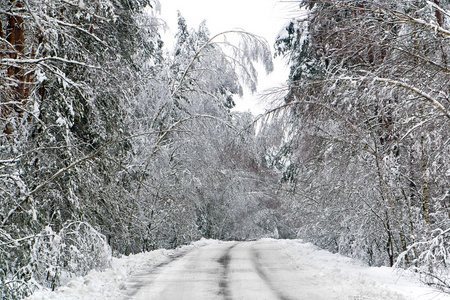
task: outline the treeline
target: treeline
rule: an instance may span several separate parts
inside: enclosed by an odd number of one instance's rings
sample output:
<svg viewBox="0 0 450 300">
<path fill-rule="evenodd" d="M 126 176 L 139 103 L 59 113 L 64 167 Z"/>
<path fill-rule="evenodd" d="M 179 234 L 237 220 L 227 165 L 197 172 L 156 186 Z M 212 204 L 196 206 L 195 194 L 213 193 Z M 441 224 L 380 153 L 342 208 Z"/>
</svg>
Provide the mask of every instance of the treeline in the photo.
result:
<svg viewBox="0 0 450 300">
<path fill-rule="evenodd" d="M 299 1 L 299 18 L 288 23 L 276 42 L 277 53 L 286 57 L 290 65 L 290 76 L 284 103 L 273 112 L 285 137 L 270 158 L 272 165 L 281 169 L 286 195 L 295 209 L 292 218 L 300 235 L 326 249 L 362 259 L 372 265 L 394 265 L 410 268 L 420 273 L 427 282 L 449 290 L 450 173 L 450 9 L 449 1 L 396 1 L 388 0 L 366 1 L 334 0 L 330 1 Z"/>
<path fill-rule="evenodd" d="M 160 33 L 165 22 L 158 17 L 159 2 L 143 0 L 97 0 L 93 1 L 63 0 L 11 0 L 0 3 L 0 298 L 5 299 L 21 299 L 40 286 L 54 288 L 72 276 L 83 275 L 92 268 L 101 269 L 108 265 L 111 254 L 118 255 L 180 245 L 200 238 L 239 239 L 257 238 L 274 230 L 277 222 L 273 207 L 277 199 L 271 188 L 277 183 L 274 173 L 262 163 L 258 145 L 264 141 L 255 137 L 250 114 L 231 113 L 235 95 L 242 94 L 243 85 L 255 90 L 257 77 L 253 63 L 260 62 L 271 72 L 272 62 L 269 48 L 264 40 L 244 32 L 228 32 L 238 44 L 231 44 L 221 35 L 211 37 L 204 23 L 196 30 L 190 29 L 180 14 L 173 52 L 166 51 Z"/>
</svg>

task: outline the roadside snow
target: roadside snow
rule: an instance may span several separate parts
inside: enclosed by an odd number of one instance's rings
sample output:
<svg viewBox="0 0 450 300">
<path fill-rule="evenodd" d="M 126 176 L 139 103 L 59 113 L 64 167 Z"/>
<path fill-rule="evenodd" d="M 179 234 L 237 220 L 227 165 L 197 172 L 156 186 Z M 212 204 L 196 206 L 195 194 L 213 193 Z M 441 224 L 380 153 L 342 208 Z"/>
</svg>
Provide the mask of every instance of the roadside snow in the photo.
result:
<svg viewBox="0 0 450 300">
<path fill-rule="evenodd" d="M 290 267 L 299 269 L 308 270 L 316 283 L 316 295 L 325 295 L 334 291 L 339 292 L 339 296 L 332 299 L 353 300 L 384 299 L 431 300 L 450 300 L 450 295 L 445 294 L 424 285 L 411 273 L 386 267 L 369 267 L 355 260 L 322 250 L 311 244 L 298 240 L 280 240 L 266 239 L 267 242 L 276 243 L 283 255 L 288 257 Z M 130 278 L 139 278 L 139 275 L 148 274 L 155 267 L 170 262 L 172 257 L 182 255 L 196 248 L 223 242 L 203 239 L 190 245 L 173 250 L 160 250 L 112 259 L 111 268 L 101 272 L 92 271 L 86 276 L 72 279 L 66 286 L 59 287 L 56 291 L 52 292 L 46 289 L 39 290 L 27 300 L 56 300 L 125 299 L 136 291 L 136 286 L 130 285 Z"/>
<path fill-rule="evenodd" d="M 319 278 L 324 271 L 326 275 L 322 278 L 329 278 L 331 273 L 333 278 L 342 278 L 342 281 L 353 285 L 348 287 L 342 287 L 342 289 L 348 289 L 356 291 L 367 291 L 366 297 L 360 298 L 343 297 L 342 299 L 395 299 L 422 300 L 450 300 L 450 296 L 427 286 L 420 282 L 415 274 L 402 270 L 385 267 L 370 267 L 358 261 L 338 254 L 334 254 L 323 250 L 309 243 L 305 243 L 300 240 L 282 240 L 281 242 L 286 246 L 285 250 L 287 255 L 292 256 L 292 262 L 298 264 L 304 262 L 314 265 L 317 269 L 317 275 Z M 368 294 L 368 291 L 378 290 L 377 296 Z M 317 281 L 322 287 L 326 287 L 326 282 Z M 397 299 L 395 294 L 403 296 Z"/>
<path fill-rule="evenodd" d="M 168 262 L 174 257 L 185 254 L 193 249 L 215 243 L 219 243 L 219 241 L 203 239 L 189 245 L 180 247 L 173 250 L 162 249 L 149 252 L 126 256 L 119 258 L 112 258 L 111 267 L 103 272 L 92 271 L 86 276 L 72 279 L 67 285 L 59 287 L 53 292 L 46 288 L 42 288 L 26 299 L 29 300 L 90 300 L 94 299 L 99 300 L 125 299 L 131 288 L 128 283 L 130 277 L 146 272 L 157 266 Z"/>
</svg>

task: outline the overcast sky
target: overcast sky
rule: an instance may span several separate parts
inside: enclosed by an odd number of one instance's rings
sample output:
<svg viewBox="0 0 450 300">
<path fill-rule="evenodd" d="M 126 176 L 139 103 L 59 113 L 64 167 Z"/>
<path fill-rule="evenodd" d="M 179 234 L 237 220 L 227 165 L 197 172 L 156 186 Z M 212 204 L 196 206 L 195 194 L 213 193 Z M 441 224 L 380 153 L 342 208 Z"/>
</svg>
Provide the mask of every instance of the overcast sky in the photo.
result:
<svg viewBox="0 0 450 300">
<path fill-rule="evenodd" d="M 169 28 L 168 34 L 172 35 L 177 32 L 177 10 L 179 10 L 187 22 L 188 28 L 198 28 L 199 23 L 205 20 L 210 31 L 211 35 L 232 29 L 242 29 L 260 36 L 266 38 L 273 50 L 273 44 L 278 33 L 292 14 L 292 4 L 281 3 L 277 0 L 191 0 L 160 0 L 161 4 L 161 18 L 166 21 Z M 280 59 L 275 60 L 275 71 L 267 76 L 261 69 L 259 80 L 258 92 L 262 92 L 266 89 L 278 86 L 286 82 L 288 75 L 288 69 Z M 251 95 L 247 92 L 242 99 L 235 99 L 237 103 L 236 109 L 242 111 L 246 111 L 250 110 L 256 114 L 264 112 L 265 105 L 258 102 L 258 95 Z"/>
</svg>

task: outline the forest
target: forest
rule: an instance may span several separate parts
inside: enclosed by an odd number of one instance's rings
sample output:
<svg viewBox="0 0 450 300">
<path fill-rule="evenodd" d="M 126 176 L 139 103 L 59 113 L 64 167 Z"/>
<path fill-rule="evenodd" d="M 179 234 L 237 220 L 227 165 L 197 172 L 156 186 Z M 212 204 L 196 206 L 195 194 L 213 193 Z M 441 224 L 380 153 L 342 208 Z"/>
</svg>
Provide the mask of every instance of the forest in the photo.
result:
<svg viewBox="0 0 450 300">
<path fill-rule="evenodd" d="M 450 293 L 450 27 L 450 0 L 395 0 L 297 0 L 297 17 L 288 21 L 273 45 L 251 33 L 237 30 L 211 35 L 205 23 L 192 30 L 180 13 L 174 49 L 168 52 L 162 39 L 164 22 L 158 13 L 165 1 L 147 0 L 1 0 L 0 5 L 0 298 L 20 300 L 42 286 L 54 289 L 70 277 L 84 275 L 90 270 L 107 268 L 111 257 L 163 248 L 173 248 L 204 237 L 223 240 L 251 240 L 263 237 L 301 238 L 328 250 L 359 259 L 370 265 L 404 268 L 416 271 L 425 282 Z M 234 101 L 245 89 L 256 90 L 259 64 L 269 73 L 273 68 L 272 56 L 282 56 L 291 69 L 285 85 L 267 92 L 264 98 L 274 106 L 261 116 L 233 111 Z"/>
</svg>

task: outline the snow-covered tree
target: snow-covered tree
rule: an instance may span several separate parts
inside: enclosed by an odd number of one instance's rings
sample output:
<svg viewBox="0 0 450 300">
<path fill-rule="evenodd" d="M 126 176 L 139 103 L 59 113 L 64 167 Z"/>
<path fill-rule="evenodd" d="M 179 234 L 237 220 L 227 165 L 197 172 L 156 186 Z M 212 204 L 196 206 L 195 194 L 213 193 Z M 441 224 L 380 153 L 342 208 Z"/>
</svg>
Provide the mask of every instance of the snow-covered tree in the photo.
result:
<svg viewBox="0 0 450 300">
<path fill-rule="evenodd" d="M 0 217 L 2 222 L 0 252 L 0 263 L 2 271 L 0 277 L 2 298 L 20 298 L 29 294 L 33 288 L 30 279 L 35 274 L 41 274 L 44 264 L 34 260 L 31 250 L 32 245 L 50 237 L 39 234 L 47 227 L 58 233 L 72 221 L 88 221 L 98 228 L 101 211 L 106 211 L 119 197 L 120 186 L 107 195 L 111 202 L 106 203 L 95 197 L 92 191 L 100 190 L 111 181 L 122 160 L 126 160 L 131 148 L 124 136 L 130 135 L 125 128 L 127 110 L 138 86 L 139 73 L 143 65 L 133 58 L 138 55 L 147 62 L 151 60 L 159 61 L 161 44 L 157 31 L 159 27 L 140 27 L 142 22 L 155 25 L 156 18 L 141 11 L 149 3 L 129 1 L 35 1 L 3 1 L 0 5 L 0 55 L 1 89 L 0 152 Z M 35 276 L 41 284 L 48 280 L 54 282 L 55 276 Z M 89 210 L 93 202 L 99 211 Z M 81 239 L 88 236 L 80 234 Z M 133 32 L 132 39 L 128 33 Z"/>
<path fill-rule="evenodd" d="M 230 201 L 239 201 L 237 197 L 233 196 L 234 189 L 227 190 L 235 178 L 222 172 L 223 154 L 228 144 L 233 142 L 236 131 L 232 124 L 230 109 L 233 105 L 233 96 L 241 93 L 244 82 L 238 80 L 241 76 L 234 66 L 238 62 L 253 68 L 251 64 L 252 60 L 266 61 L 270 71 L 271 63 L 267 46 L 259 37 L 250 40 L 251 34 L 243 32 L 230 32 L 229 34 L 240 35 L 252 52 L 240 51 L 235 55 L 227 54 L 217 39 L 226 33 L 211 37 L 203 22 L 196 31 L 188 28 L 183 17 L 179 15 L 179 30 L 176 36 L 176 43 L 172 55 L 167 58 L 166 64 L 146 91 L 139 96 L 141 100 L 133 122 L 136 133 L 143 132 L 142 136 L 132 141 L 133 148 L 136 153 L 131 169 L 138 177 L 134 190 L 138 190 L 135 211 L 136 222 L 145 232 L 145 248 L 151 249 L 162 246 L 173 247 L 201 236 L 216 237 L 230 237 L 231 233 L 230 225 L 235 217 L 230 210 L 230 218 L 224 218 L 218 212 L 225 207 L 231 207 Z M 235 49 L 236 47 L 229 43 L 225 46 Z M 218 194 L 215 189 L 223 190 L 223 194 Z"/>
<path fill-rule="evenodd" d="M 290 110 L 284 116 L 286 124 L 286 140 L 273 162 L 282 161 L 282 180 L 289 184 L 292 200 L 298 203 L 299 233 L 326 248 L 362 258 L 374 264 L 394 264 L 397 257 L 413 243 L 434 238 L 429 234 L 435 230 L 448 228 L 448 185 L 450 106 L 448 99 L 448 27 L 448 4 L 441 1 L 343 1 L 299 1 L 300 8 L 307 11 L 307 16 L 293 20 L 282 30 L 276 45 L 277 52 L 287 58 L 291 66 L 290 81 L 283 106 L 278 109 Z M 413 252 L 409 251 L 405 259 L 414 264 Z"/>
<path fill-rule="evenodd" d="M 92 268 L 101 269 L 107 265 L 110 251 L 115 255 L 126 254 L 162 247 L 175 247 L 203 236 L 241 239 L 255 237 L 273 229 L 265 223 L 267 216 L 257 213 L 260 205 L 264 205 L 261 195 L 251 190 L 264 187 L 270 195 L 270 185 L 261 183 L 263 174 L 271 172 L 260 164 L 255 146 L 254 132 L 246 131 L 235 137 L 247 124 L 229 112 L 234 105 L 233 96 L 242 93 L 244 84 L 255 90 L 257 78 L 255 63 L 262 62 L 267 72 L 273 68 L 269 47 L 263 39 L 246 32 L 232 31 L 210 36 L 204 22 L 197 30 L 189 29 L 181 15 L 174 53 L 164 51 L 159 31 L 162 22 L 158 17 L 159 3 L 155 1 L 113 0 L 78 1 L 68 0 L 19 0 L 0 2 L 0 91 L 1 95 L 0 142 L 0 288 L 2 299 L 19 299 L 30 294 L 37 286 L 55 287 L 69 277 L 83 274 Z"/>
</svg>

